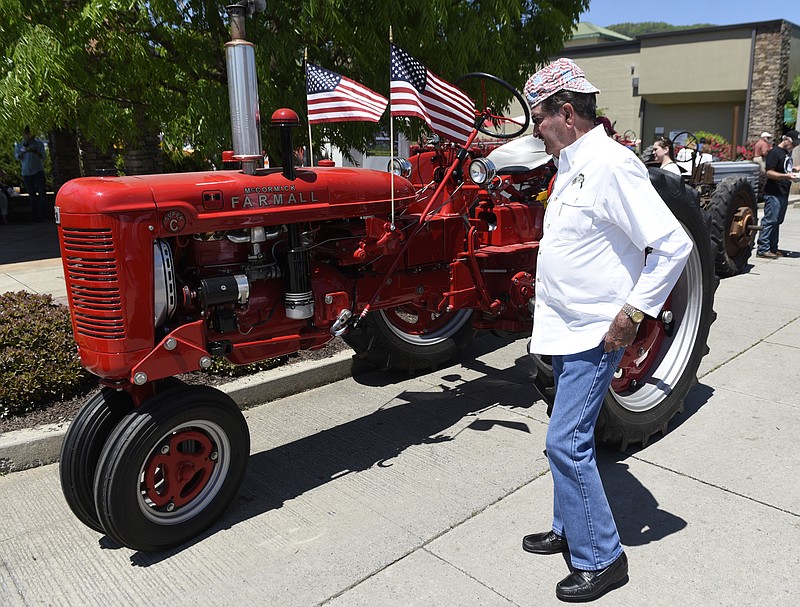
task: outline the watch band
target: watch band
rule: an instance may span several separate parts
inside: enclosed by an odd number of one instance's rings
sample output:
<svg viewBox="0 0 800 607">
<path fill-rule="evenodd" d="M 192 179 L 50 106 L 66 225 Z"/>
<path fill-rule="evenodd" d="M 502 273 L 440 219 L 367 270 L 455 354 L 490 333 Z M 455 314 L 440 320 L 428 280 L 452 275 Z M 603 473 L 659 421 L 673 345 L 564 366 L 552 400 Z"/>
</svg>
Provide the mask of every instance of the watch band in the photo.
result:
<svg viewBox="0 0 800 607">
<path fill-rule="evenodd" d="M 632 306 L 627 303 L 622 305 L 622 310 L 634 323 L 639 324 L 644 320 L 644 313 Z"/>
</svg>

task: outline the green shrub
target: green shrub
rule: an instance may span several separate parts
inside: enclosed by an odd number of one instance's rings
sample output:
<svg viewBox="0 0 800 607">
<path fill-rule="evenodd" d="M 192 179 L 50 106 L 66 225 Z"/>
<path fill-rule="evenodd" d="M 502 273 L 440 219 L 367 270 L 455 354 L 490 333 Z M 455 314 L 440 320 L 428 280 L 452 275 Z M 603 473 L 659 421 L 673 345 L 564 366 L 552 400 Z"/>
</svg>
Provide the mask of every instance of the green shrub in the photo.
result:
<svg viewBox="0 0 800 607">
<path fill-rule="evenodd" d="M 39 295 L 22 291 L 0 294 L 0 417 L 22 414 L 41 407 L 47 403 L 67 399 L 87 391 L 96 381 L 81 367 L 72 334 L 72 329 L 68 309 L 53 302 L 51 295 Z"/>
<path fill-rule="evenodd" d="M 220 377 L 240 377 L 275 368 L 287 362 L 290 356 L 288 355 L 269 359 L 244 365 L 236 365 L 223 358 L 212 358 L 212 365 L 207 369 L 200 372 L 205 374 Z"/>
<path fill-rule="evenodd" d="M 39 295 L 22 291 L 0 294 L 0 418 L 23 414 L 80 395 L 86 395 L 97 386 L 97 379 L 82 368 L 74 341 L 68 308 L 54 303 L 50 295 Z M 287 362 L 292 356 L 287 355 L 237 367 L 223 358 L 214 358 L 211 368 L 198 372 L 198 376 L 238 377 L 277 367 Z"/>
</svg>

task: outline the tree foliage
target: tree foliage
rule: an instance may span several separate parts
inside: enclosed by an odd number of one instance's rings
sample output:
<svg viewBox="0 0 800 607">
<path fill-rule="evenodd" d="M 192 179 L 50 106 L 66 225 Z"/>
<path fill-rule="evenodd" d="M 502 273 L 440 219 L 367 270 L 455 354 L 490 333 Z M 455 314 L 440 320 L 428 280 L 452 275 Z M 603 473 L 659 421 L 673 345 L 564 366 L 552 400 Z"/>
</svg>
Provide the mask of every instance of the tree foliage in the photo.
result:
<svg viewBox="0 0 800 607">
<path fill-rule="evenodd" d="M 33 3 L 20 0 L 1 0 L 0 9 L 0 134 L 7 141 L 16 139 L 23 123 L 43 134 L 55 128 L 77 130 L 101 147 L 135 139 L 145 121 L 163 132 L 165 145 L 181 149 L 187 142 L 211 157 L 231 146 L 224 47 L 229 38 L 225 3 L 209 0 L 65 0 Z M 305 87 L 302 64 L 305 47 L 310 61 L 354 79 L 388 97 L 389 63 L 388 28 L 393 27 L 394 41 L 443 78 L 451 80 L 469 71 L 486 71 L 500 76 L 518 87 L 545 58 L 559 51 L 589 0 L 392 0 L 302 0 L 295 2 L 268 0 L 266 11 L 246 20 L 247 38 L 256 44 L 261 115 L 268 118 L 275 109 L 289 106 L 305 117 Z M 316 134 L 343 148 L 364 148 L 375 130 L 373 125 L 352 123 L 321 126 Z M 265 145 L 273 146 L 268 125 L 263 123 Z"/>
<path fill-rule="evenodd" d="M 699 28 L 712 27 L 716 26 L 713 24 L 700 23 L 691 25 L 674 25 L 664 22 L 648 22 L 634 23 L 626 22 L 608 26 L 607 28 L 613 31 L 632 38 L 641 35 Z"/>
</svg>

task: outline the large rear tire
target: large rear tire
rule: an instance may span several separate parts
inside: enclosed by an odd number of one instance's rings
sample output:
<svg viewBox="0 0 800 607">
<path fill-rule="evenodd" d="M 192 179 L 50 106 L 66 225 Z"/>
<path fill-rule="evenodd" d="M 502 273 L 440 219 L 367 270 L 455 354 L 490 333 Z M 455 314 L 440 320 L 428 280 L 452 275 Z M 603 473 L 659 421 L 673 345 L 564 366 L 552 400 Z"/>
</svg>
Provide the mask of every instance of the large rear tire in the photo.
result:
<svg viewBox="0 0 800 607">
<path fill-rule="evenodd" d="M 723 278 L 733 276 L 742 272 L 751 255 L 755 239 L 755 228 L 758 224 L 756 196 L 752 186 L 746 178 L 731 176 L 722 180 L 716 188 L 706 209 L 711 219 L 711 240 L 716 252 L 715 267 L 717 275 Z"/>
<path fill-rule="evenodd" d="M 234 497 L 244 475 L 249 455 L 249 434 L 245 419 L 233 400 L 221 391 L 205 386 L 183 386 L 160 393 L 133 411 L 120 421 L 106 443 L 98 464 L 94 482 L 94 496 L 98 517 L 107 535 L 117 542 L 132 549 L 151 551 L 167 549 L 189 540 L 214 523 Z"/>
<path fill-rule="evenodd" d="M 356 327 L 342 337 L 356 351 L 357 356 L 373 367 L 413 373 L 419 370 L 434 370 L 456 359 L 460 351 L 472 341 L 474 333 L 470 323 L 472 310 L 459 310 L 439 314 L 431 313 L 421 306 L 402 306 L 372 312 Z"/>
<path fill-rule="evenodd" d="M 693 241 L 694 246 L 686 266 L 665 307 L 672 315 L 672 321 L 666 324 L 660 319 L 647 319 L 640 330 L 641 338 L 652 346 L 643 359 L 636 342 L 627 350 L 623 360 L 640 362 L 617 374 L 607 395 L 596 426 L 596 437 L 599 443 L 624 449 L 630 444 L 646 445 L 650 438 L 658 432 L 666 433 L 669 421 L 678 413 L 683 411 L 685 396 L 697 382 L 697 371 L 703 357 L 708 351 L 707 341 L 710 327 L 716 317 L 713 307 L 713 296 L 719 281 L 714 272 L 714 261 L 706 216 L 699 205 L 697 193 L 684 185 L 679 178 L 658 169 L 649 171 L 654 186 Z M 549 357 L 532 355 L 537 369 L 534 384 L 551 411 L 555 395 L 552 368 Z M 630 369 L 636 381 L 625 381 L 624 375 Z"/>
</svg>

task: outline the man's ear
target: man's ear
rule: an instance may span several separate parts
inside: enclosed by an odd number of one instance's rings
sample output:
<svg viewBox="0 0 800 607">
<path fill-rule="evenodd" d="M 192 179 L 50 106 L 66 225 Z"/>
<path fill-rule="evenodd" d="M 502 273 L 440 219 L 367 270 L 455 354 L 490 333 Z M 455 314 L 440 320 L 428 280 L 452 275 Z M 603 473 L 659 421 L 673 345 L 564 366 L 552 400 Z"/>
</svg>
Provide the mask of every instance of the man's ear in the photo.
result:
<svg viewBox="0 0 800 607">
<path fill-rule="evenodd" d="M 567 126 L 572 127 L 575 125 L 575 112 L 574 107 L 568 102 L 562 106 Z"/>
</svg>

